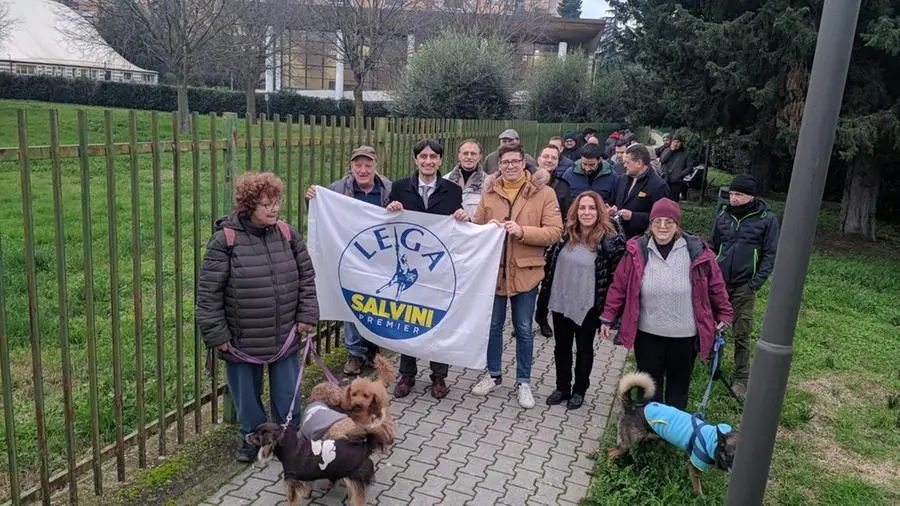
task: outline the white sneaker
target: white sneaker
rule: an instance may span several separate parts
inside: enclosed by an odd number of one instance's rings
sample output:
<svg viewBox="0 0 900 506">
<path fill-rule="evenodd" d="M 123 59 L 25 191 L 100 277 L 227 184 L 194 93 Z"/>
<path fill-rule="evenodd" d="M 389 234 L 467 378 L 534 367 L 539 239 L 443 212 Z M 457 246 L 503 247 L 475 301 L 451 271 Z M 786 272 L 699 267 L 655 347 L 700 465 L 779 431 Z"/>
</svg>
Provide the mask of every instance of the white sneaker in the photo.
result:
<svg viewBox="0 0 900 506">
<path fill-rule="evenodd" d="M 530 409 L 534 407 L 535 403 L 529 383 L 521 383 L 517 385 L 517 391 L 518 401 L 521 407 L 526 409 Z"/>
<path fill-rule="evenodd" d="M 472 395 L 485 396 L 490 392 L 495 389 L 499 387 L 494 378 L 489 375 L 485 375 L 484 378 L 472 387 L 471 391 Z"/>
</svg>

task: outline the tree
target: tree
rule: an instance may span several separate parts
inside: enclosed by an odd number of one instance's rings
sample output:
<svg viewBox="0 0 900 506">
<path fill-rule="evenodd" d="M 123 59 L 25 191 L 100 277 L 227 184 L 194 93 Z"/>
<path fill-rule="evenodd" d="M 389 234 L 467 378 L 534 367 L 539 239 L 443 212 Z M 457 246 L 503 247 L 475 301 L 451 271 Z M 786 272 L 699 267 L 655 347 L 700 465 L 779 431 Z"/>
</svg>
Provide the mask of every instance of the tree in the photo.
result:
<svg viewBox="0 0 900 506">
<path fill-rule="evenodd" d="M 0 0 L 0 44 L 8 37 L 12 27 L 13 21 L 10 19 L 9 10 L 4 1 Z"/>
<path fill-rule="evenodd" d="M 577 19 L 581 17 L 582 11 L 582 0 L 561 0 L 557 8 L 557 12 L 561 18 L 566 18 Z"/>
<path fill-rule="evenodd" d="M 541 58 L 536 61 L 526 81 L 527 96 L 525 108 L 528 118 L 548 122 L 576 122 L 588 120 L 590 109 L 590 93 L 591 89 L 590 68 L 587 59 L 583 53 L 573 53 L 561 58 L 554 55 Z"/>
<path fill-rule="evenodd" d="M 513 57 L 508 43 L 495 39 L 486 39 L 450 32 L 446 32 L 427 43 L 410 59 L 401 85 L 394 99 L 394 107 L 403 114 L 435 118 L 501 118 L 508 114 L 512 97 Z"/>
<path fill-rule="evenodd" d="M 217 36 L 226 29 L 235 25 L 234 11 L 229 8 L 229 0 L 94 0 L 99 14 L 95 19 L 97 31 L 104 29 L 103 23 L 115 22 L 115 32 L 126 39 L 121 42 L 126 46 L 142 48 L 148 56 L 157 60 L 174 76 L 177 88 L 177 106 L 180 130 L 184 132 L 189 131 L 190 119 L 187 89 L 198 64 L 204 60 L 216 59 L 225 53 L 213 46 Z M 92 32 L 82 29 L 82 42 L 89 42 Z"/>
<path fill-rule="evenodd" d="M 441 26 L 456 32 L 478 37 L 494 38 L 521 43 L 532 43 L 540 39 L 544 34 L 550 17 L 547 11 L 540 8 L 540 2 L 533 0 L 462 0 L 448 1 L 444 0 L 438 8 Z"/>
<path fill-rule="evenodd" d="M 256 101 L 256 91 L 261 76 L 273 67 L 273 58 L 284 50 L 279 44 L 285 31 L 295 20 L 298 9 L 292 8 L 292 2 L 285 0 L 228 0 L 229 18 L 235 20 L 234 24 L 223 28 L 216 38 L 214 46 L 220 49 L 219 57 L 212 62 L 214 67 L 225 72 L 237 82 L 245 94 L 246 113 L 253 123 L 257 121 Z"/>
<path fill-rule="evenodd" d="M 374 71 L 397 64 L 399 57 L 405 57 L 405 50 L 401 56 L 391 50 L 401 44 L 405 49 L 407 36 L 415 28 L 418 14 L 429 4 L 422 0 L 308 0 L 305 11 L 306 21 L 304 28 L 326 34 L 330 44 L 349 66 L 356 82 L 353 89 L 357 137 L 355 142 L 362 143 L 363 135 L 362 123 L 364 111 L 363 92 L 367 79 Z"/>
</svg>

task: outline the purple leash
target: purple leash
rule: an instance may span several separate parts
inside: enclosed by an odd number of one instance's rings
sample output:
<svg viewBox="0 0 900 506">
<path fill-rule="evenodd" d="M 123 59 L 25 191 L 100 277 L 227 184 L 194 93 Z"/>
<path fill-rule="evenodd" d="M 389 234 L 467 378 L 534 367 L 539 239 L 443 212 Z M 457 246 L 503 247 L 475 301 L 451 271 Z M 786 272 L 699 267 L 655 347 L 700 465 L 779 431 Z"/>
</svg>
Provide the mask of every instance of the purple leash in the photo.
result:
<svg viewBox="0 0 900 506">
<path fill-rule="evenodd" d="M 327 367 L 321 357 L 312 345 L 312 341 L 311 334 L 306 334 L 306 344 L 303 352 L 301 358 L 299 371 L 291 404 L 282 428 L 286 429 L 292 420 L 292 415 L 298 398 L 306 363 L 307 358 L 311 353 L 314 359 L 321 369 L 330 384 L 339 385 L 339 381 Z M 281 349 L 277 353 L 271 357 L 266 359 L 260 359 L 249 355 L 236 348 L 229 347 L 229 352 L 238 359 L 244 362 L 257 365 L 265 365 L 273 363 L 281 359 L 287 355 L 287 351 L 297 339 L 297 335 L 296 324 L 291 329 L 291 330 Z"/>
</svg>

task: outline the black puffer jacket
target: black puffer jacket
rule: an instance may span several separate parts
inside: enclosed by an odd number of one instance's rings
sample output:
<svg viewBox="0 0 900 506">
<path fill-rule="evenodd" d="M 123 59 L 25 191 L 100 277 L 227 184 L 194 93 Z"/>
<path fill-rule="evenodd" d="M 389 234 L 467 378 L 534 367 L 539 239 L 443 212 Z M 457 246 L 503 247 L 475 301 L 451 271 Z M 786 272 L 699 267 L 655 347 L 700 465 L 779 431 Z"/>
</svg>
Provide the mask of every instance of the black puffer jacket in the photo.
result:
<svg viewBox="0 0 900 506">
<path fill-rule="evenodd" d="M 713 225 L 711 246 L 717 257 L 725 282 L 729 285 L 749 284 L 750 289 L 758 291 L 773 271 L 779 236 L 779 221 L 765 201 L 756 199 L 745 209 L 736 209 L 727 205 L 722 207 Z"/>
<path fill-rule="evenodd" d="M 683 178 L 692 172 L 693 166 L 692 156 L 683 147 L 675 151 L 668 149 L 661 154 L 659 159 L 662 167 L 661 171 L 665 180 L 667 183 L 678 182 L 683 182 Z"/>
<path fill-rule="evenodd" d="M 298 322 L 316 324 L 319 314 L 315 288 L 315 273 L 305 245 L 296 229 L 290 226 L 291 240 L 286 240 L 277 226 L 258 227 L 232 213 L 216 222 L 216 233 L 210 239 L 200 272 L 197 297 L 196 318 L 206 345 L 211 348 L 227 343 L 254 357 L 267 358 L 278 352 L 291 329 Z M 234 246 L 228 248 L 223 227 L 235 230 Z M 221 358 L 231 361 L 238 361 L 231 353 L 220 353 Z M 289 351 L 293 353 L 300 345 L 299 340 Z"/>
<path fill-rule="evenodd" d="M 598 315 L 602 312 L 605 302 L 607 290 L 612 281 L 614 272 L 625 252 L 626 240 L 624 233 L 620 227 L 616 226 L 617 234 L 613 236 L 606 235 L 597 243 L 597 253 L 595 261 L 595 292 L 594 307 Z M 538 307 L 547 307 L 549 303 L 557 260 L 560 252 L 567 244 L 569 240 L 568 234 L 564 234 L 561 240 L 549 248 L 546 255 L 545 274 L 539 294 L 539 299 L 544 305 Z"/>
</svg>

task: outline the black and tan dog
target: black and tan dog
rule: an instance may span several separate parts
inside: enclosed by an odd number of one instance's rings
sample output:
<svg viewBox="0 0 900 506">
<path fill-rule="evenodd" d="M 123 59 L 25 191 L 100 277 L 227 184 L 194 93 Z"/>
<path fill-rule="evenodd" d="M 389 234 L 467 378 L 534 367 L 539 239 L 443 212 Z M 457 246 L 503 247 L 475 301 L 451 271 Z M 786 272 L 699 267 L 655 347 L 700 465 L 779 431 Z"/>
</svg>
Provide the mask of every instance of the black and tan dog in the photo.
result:
<svg viewBox="0 0 900 506">
<path fill-rule="evenodd" d="M 652 378 L 646 373 L 638 372 L 625 375 L 620 381 L 618 390 L 623 409 L 623 413 L 618 425 L 617 447 L 608 450 L 608 462 L 625 453 L 630 446 L 643 440 L 660 438 L 688 453 L 689 457 L 688 467 L 694 492 L 701 495 L 700 474 L 713 467 L 730 472 L 733 463 L 739 437 L 739 433 L 726 424 L 710 425 L 704 422 L 700 417 L 660 403 L 648 401 L 654 397 L 656 387 Z M 638 400 L 633 400 L 633 390 L 639 390 Z"/>
<path fill-rule="evenodd" d="M 290 506 L 298 506 L 301 499 L 310 498 L 313 482 L 326 478 L 330 484 L 342 479 L 346 486 L 350 502 L 354 506 L 364 506 L 367 500 L 367 487 L 371 484 L 375 470 L 370 455 L 376 451 L 382 451 L 393 442 L 395 430 L 394 422 L 390 414 L 385 387 L 395 373 L 393 366 L 379 356 L 375 362 L 379 374 L 377 380 L 359 379 L 344 388 L 324 383 L 314 387 L 299 430 L 291 428 L 284 430 L 280 424 L 264 423 L 246 437 L 247 442 L 260 447 L 259 460 L 267 460 L 273 456 L 283 464 L 285 490 Z"/>
</svg>

